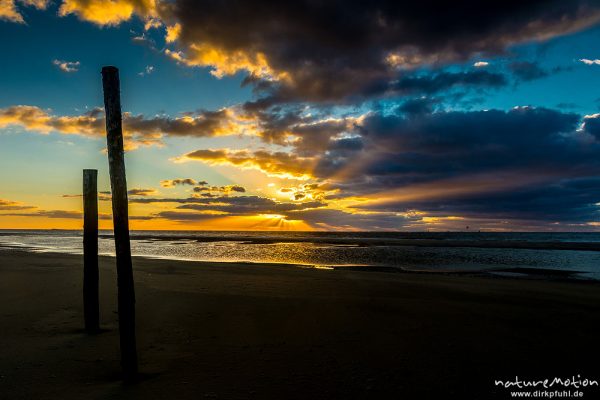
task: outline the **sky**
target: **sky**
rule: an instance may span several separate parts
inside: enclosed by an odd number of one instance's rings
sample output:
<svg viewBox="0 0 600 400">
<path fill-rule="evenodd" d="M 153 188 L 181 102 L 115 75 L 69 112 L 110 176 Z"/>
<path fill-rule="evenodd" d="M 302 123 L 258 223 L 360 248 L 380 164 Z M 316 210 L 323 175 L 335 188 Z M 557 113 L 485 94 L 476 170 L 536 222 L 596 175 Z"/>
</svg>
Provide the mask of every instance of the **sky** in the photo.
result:
<svg viewBox="0 0 600 400">
<path fill-rule="evenodd" d="M 100 228 L 111 229 L 111 206 L 100 68 L 112 64 L 120 69 L 131 229 L 400 231 L 599 231 L 600 221 L 600 0 L 548 1 L 425 1 L 407 3 L 379 0 L 364 2 L 299 0 L 295 2 L 171 0 L 0 0 L 0 229 L 80 229 L 82 225 L 82 169 L 98 169 Z"/>
</svg>

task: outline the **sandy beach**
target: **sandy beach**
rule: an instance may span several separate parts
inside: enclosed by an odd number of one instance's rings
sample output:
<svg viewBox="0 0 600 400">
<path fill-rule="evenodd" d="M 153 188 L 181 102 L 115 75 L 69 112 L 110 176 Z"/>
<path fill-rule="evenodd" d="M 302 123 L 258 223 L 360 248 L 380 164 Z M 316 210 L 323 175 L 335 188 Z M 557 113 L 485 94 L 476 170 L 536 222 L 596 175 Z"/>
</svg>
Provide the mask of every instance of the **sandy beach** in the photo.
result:
<svg viewBox="0 0 600 400">
<path fill-rule="evenodd" d="M 419 398 L 434 395 L 438 398 L 509 398 L 508 390 L 494 387 L 494 379 L 571 377 L 576 376 L 598 379 L 597 361 L 600 355 L 594 326 L 600 326 L 600 293 L 598 283 L 491 277 L 310 269 L 284 265 L 227 264 L 134 258 L 141 381 L 130 385 L 120 383 L 114 258 L 100 258 L 101 324 L 104 331 L 96 336 L 82 332 L 82 256 L 4 250 L 0 252 L 0 398 L 5 399 L 249 399 L 272 399 Z M 586 391 L 588 399 L 600 393 L 596 387 Z"/>
</svg>

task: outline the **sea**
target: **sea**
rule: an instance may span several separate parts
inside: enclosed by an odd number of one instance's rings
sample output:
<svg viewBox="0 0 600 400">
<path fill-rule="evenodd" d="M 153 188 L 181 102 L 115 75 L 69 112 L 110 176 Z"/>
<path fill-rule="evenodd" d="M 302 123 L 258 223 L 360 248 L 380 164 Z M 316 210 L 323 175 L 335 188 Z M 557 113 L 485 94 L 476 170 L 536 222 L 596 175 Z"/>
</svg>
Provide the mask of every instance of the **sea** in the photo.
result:
<svg viewBox="0 0 600 400">
<path fill-rule="evenodd" d="M 376 270 L 426 272 L 467 273 L 483 272 L 503 276 L 546 276 L 588 280 L 600 280 L 600 233 L 507 233 L 477 232 L 239 232 L 208 231 L 131 231 L 131 247 L 133 256 L 162 259 L 221 262 L 225 269 L 230 262 L 255 263 L 257 268 L 263 263 L 292 264 L 296 266 L 315 268 L 372 268 Z M 0 230 L 0 251 L 14 249 L 39 253 L 83 254 L 82 232 L 74 230 Z M 115 256 L 114 241 L 111 231 L 99 231 L 99 255 Z M 486 243 L 525 243 L 544 244 L 543 249 L 509 248 L 486 248 Z M 572 243 L 590 247 L 585 250 L 551 249 L 556 243 L 568 248 Z M 476 247 L 457 246 L 455 242 L 476 244 Z"/>
</svg>

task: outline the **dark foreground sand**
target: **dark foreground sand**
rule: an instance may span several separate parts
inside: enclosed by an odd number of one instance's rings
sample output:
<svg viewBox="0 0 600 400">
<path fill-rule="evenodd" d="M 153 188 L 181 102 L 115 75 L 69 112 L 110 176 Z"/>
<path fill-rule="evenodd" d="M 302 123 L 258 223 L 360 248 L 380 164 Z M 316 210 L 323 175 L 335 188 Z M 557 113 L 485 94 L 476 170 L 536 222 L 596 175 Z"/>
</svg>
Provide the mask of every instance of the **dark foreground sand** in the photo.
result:
<svg viewBox="0 0 600 400">
<path fill-rule="evenodd" d="M 493 379 L 563 377 L 580 376 L 600 380 L 598 333 L 600 325 L 600 284 L 458 276 L 331 270 L 314 270 L 285 266 L 262 266 L 238 264 L 196 263 L 135 259 L 140 365 L 143 376 L 139 384 L 125 385 L 119 381 L 118 343 L 114 259 L 101 257 L 101 319 L 105 332 L 91 337 L 82 332 L 81 256 L 30 253 L 2 250 L 0 254 L 0 399 L 249 399 L 343 399 L 347 398 L 382 399 L 458 398 L 467 399 L 510 398 L 505 389 L 494 388 Z M 585 398 L 600 398 L 600 388 L 584 389 Z"/>
</svg>

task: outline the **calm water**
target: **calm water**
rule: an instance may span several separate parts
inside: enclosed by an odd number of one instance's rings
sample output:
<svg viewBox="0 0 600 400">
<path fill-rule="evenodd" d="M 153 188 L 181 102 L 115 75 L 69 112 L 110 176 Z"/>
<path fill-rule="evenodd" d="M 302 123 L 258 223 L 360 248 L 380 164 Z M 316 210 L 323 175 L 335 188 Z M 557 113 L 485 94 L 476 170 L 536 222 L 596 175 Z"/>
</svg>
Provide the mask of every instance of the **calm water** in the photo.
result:
<svg viewBox="0 0 600 400">
<path fill-rule="evenodd" d="M 138 256 L 185 260 L 218 261 L 231 262 L 235 261 L 281 263 L 292 263 L 319 267 L 342 266 L 389 266 L 408 270 L 431 271 L 466 271 L 523 268 L 554 269 L 568 271 L 580 271 L 579 278 L 600 280 L 600 251 L 501 249 L 447 247 L 424 247 L 372 244 L 373 240 L 421 239 L 486 241 L 511 240 L 535 242 L 585 242 L 600 243 L 600 233 L 386 233 L 272 232 L 228 232 L 132 231 L 132 254 Z M 54 252 L 76 254 L 82 254 L 82 231 L 20 231 L 0 230 L 0 248 L 19 248 L 35 252 Z M 101 231 L 99 243 L 100 255 L 114 255 L 114 246 L 110 231 Z M 323 243 L 328 240 L 340 242 L 344 244 Z"/>
</svg>

